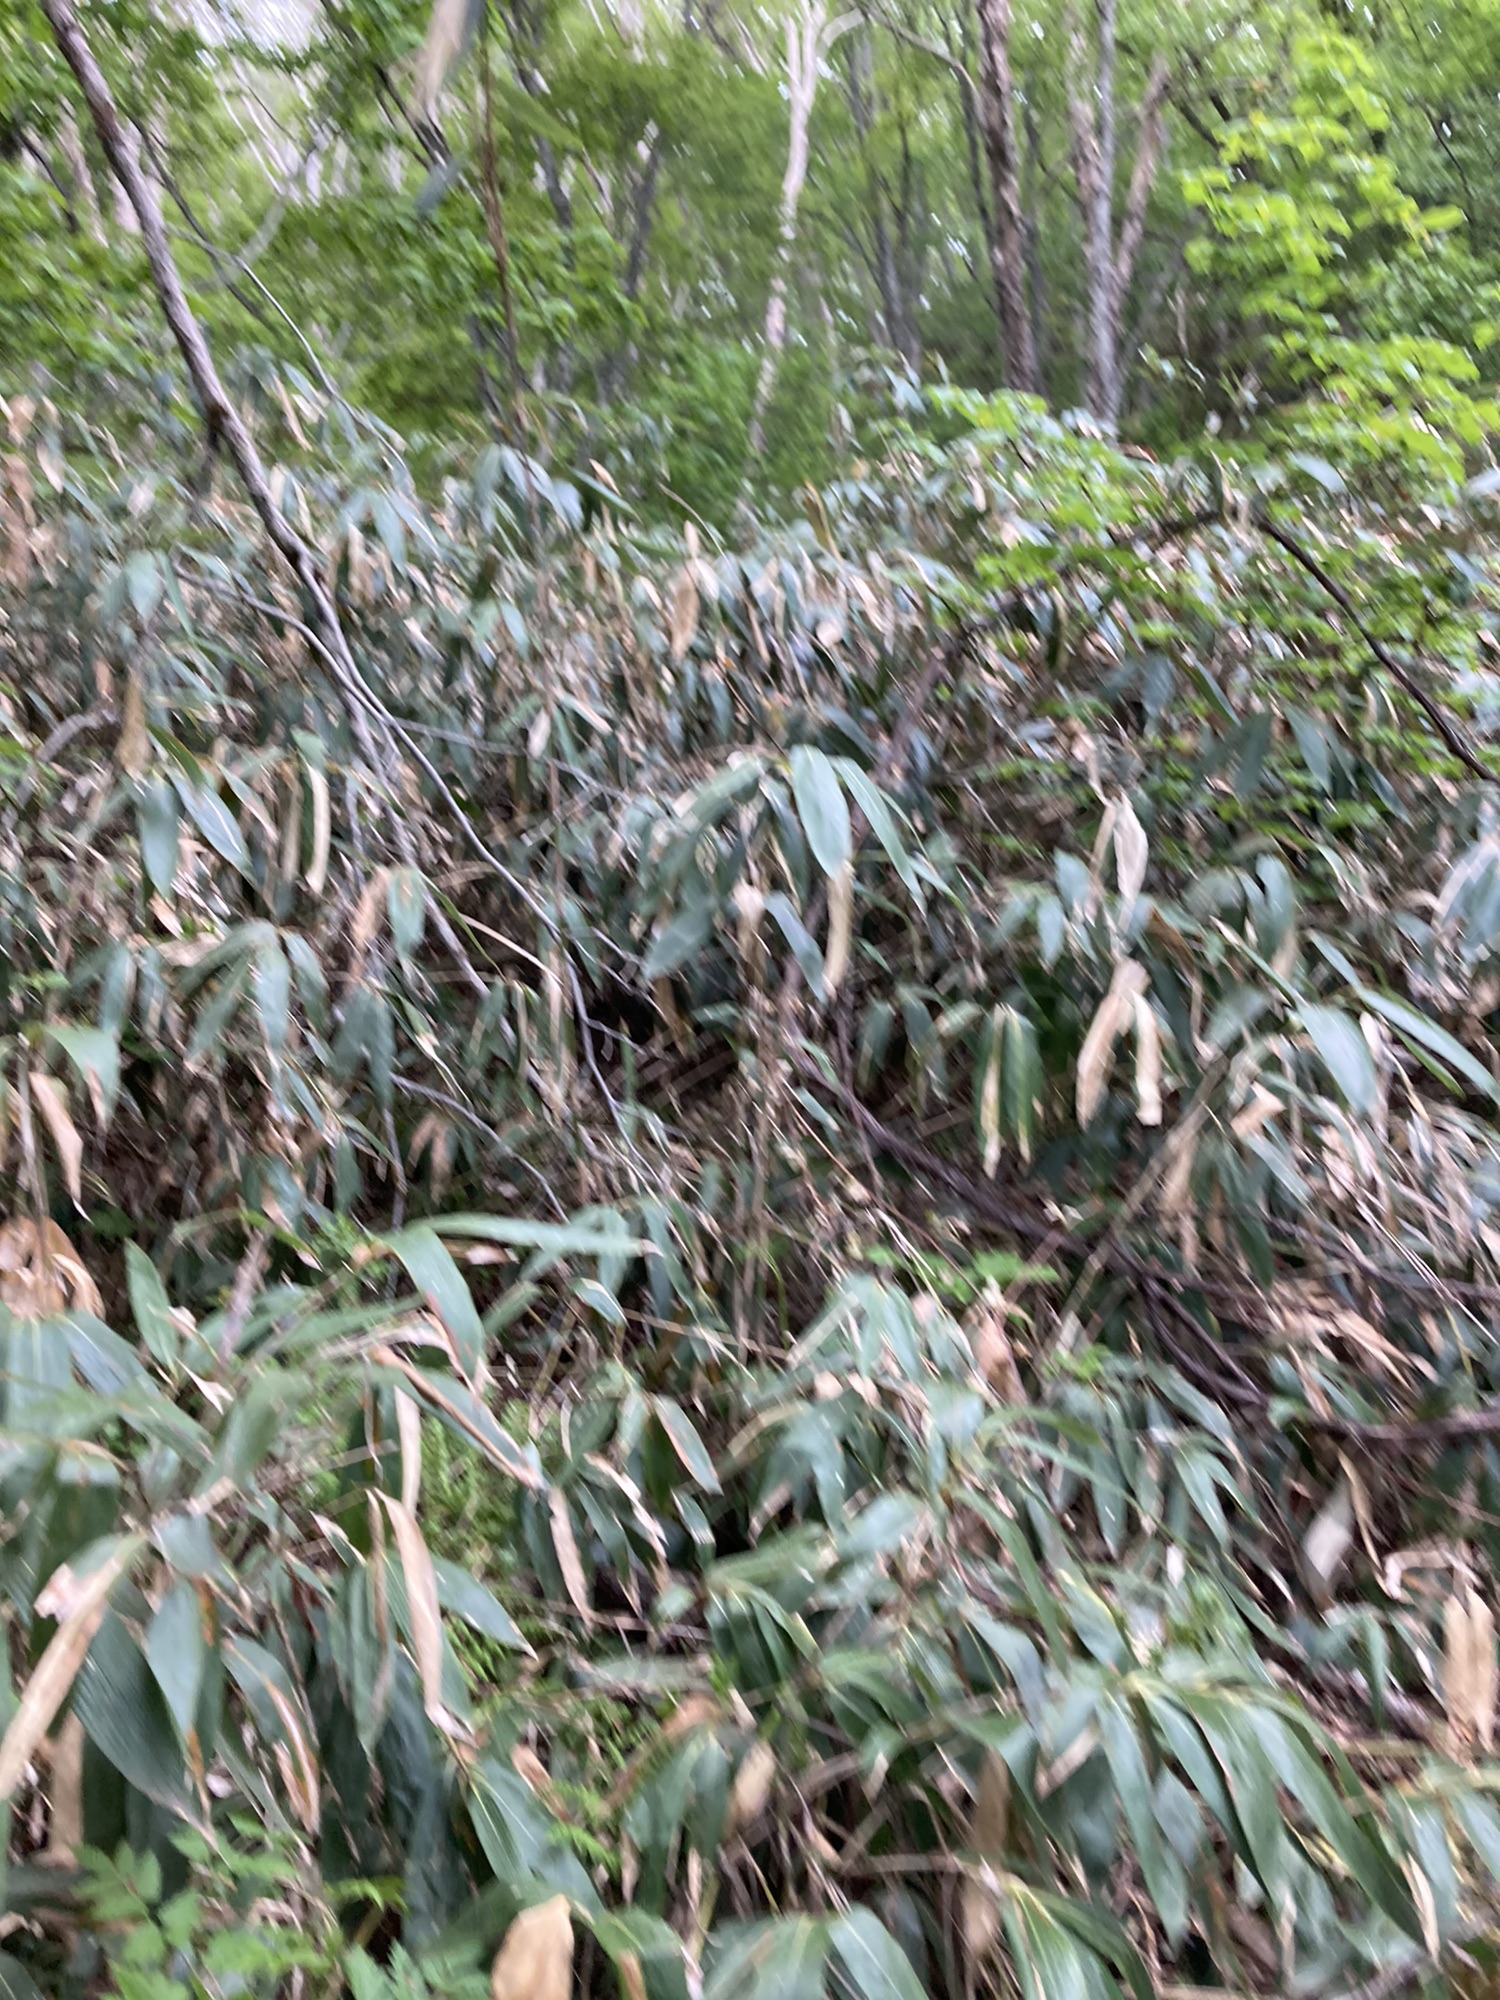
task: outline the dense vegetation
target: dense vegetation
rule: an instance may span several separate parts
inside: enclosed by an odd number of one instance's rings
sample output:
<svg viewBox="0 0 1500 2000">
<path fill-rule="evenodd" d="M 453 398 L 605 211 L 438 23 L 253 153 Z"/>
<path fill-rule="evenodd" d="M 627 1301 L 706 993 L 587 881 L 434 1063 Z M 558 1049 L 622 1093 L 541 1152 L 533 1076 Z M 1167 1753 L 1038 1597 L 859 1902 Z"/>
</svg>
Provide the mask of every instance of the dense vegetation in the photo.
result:
<svg viewBox="0 0 1500 2000">
<path fill-rule="evenodd" d="M 772 2000 L 1286 1994 L 1378 2000 L 1427 1982 L 1488 1991 L 1500 1932 L 1500 1659 L 1500 739 L 1500 7 L 1495 1 L 905 0 L 652 10 L 640 0 L 328 0 L 301 8 L 9 0 L 0 24 L 0 1581 L 10 1674 L 0 1677 L 0 1995 L 328 2000 Z"/>
</svg>

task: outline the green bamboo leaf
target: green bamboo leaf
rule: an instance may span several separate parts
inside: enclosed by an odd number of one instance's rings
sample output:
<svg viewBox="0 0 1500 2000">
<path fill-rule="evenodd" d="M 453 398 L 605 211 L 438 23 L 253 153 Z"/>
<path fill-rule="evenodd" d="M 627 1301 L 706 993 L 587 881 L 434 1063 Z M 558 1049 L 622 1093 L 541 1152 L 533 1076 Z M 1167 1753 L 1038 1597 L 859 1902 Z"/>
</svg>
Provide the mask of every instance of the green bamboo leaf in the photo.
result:
<svg viewBox="0 0 1500 2000">
<path fill-rule="evenodd" d="M 1011 1948 L 1012 1963 L 1025 2000 L 1090 2000 L 1090 1979 L 1078 1940 L 1026 1886 L 1012 1881 L 1002 1901 L 1002 1916 Z"/>
<path fill-rule="evenodd" d="M 793 748 L 789 760 L 793 797 L 812 854 L 827 875 L 833 875 L 852 858 L 852 830 L 847 801 L 833 763 L 821 750 L 804 745 Z"/>
<path fill-rule="evenodd" d="M 1378 1102 L 1378 1079 L 1372 1054 L 1357 1024 L 1342 1010 L 1329 1006 L 1302 1003 L 1298 1009 L 1300 1020 L 1318 1055 L 1350 1109 L 1363 1118 L 1372 1115 Z"/>
<path fill-rule="evenodd" d="M 698 1485 L 706 1491 L 717 1494 L 721 1489 L 712 1461 L 695 1427 L 680 1406 L 669 1398 L 656 1396 L 650 1399 L 650 1406 L 679 1459 Z"/>
<path fill-rule="evenodd" d="M 164 895 L 171 893 L 178 868 L 180 809 L 177 791 L 166 779 L 158 778 L 142 785 L 138 793 L 136 804 L 138 833 L 145 871 L 152 888 Z"/>
<path fill-rule="evenodd" d="M 895 814 L 884 794 L 869 775 L 849 758 L 832 760 L 839 777 L 860 809 L 903 884 L 920 904 L 922 897 L 920 881 L 902 839 Z"/>
<path fill-rule="evenodd" d="M 393 1385 L 415 1391 L 444 1425 L 467 1443 L 478 1447 L 498 1468 L 530 1489 L 539 1489 L 544 1482 L 534 1448 L 522 1448 L 501 1427 L 483 1402 L 455 1376 L 413 1367 L 396 1372 Z"/>
<path fill-rule="evenodd" d="M 25 1967 L 11 1953 L 0 1951 L 0 2000 L 43 2000 L 41 1990 Z M 0 1885 L 3 1885 L 3 1871 L 0 1871 Z"/>
<path fill-rule="evenodd" d="M 139 1791 L 160 1804 L 181 1809 L 187 1805 L 186 1775 L 177 1735 L 170 1712 L 143 1655 L 124 1620 L 111 1610 L 96 1634 L 74 1688 L 73 1705 L 85 1731 L 102 1755 Z"/>
<path fill-rule="evenodd" d="M 145 1651 L 149 1667 L 184 1742 L 195 1727 L 207 1654 L 203 1633 L 203 1613 L 194 1586 L 184 1578 L 166 1592 L 147 1629 Z"/>
<path fill-rule="evenodd" d="M 1035 1024 L 1009 1005 L 1003 1009 L 1000 1027 L 1001 1047 L 1001 1110 L 1003 1127 L 1012 1136 L 1023 1161 L 1029 1163 L 1045 1092 L 1045 1076 Z"/>
<path fill-rule="evenodd" d="M 280 1057 L 285 1051 L 289 1029 L 290 1012 L 291 972 L 288 960 L 278 941 L 269 940 L 255 952 L 251 966 L 251 981 L 256 1010 L 268 1049 L 273 1056 Z"/>
<path fill-rule="evenodd" d="M 393 941 L 402 960 L 409 961 L 421 944 L 424 932 L 427 895 L 426 883 L 420 871 L 413 867 L 401 867 L 392 870 L 387 883 L 387 906 Z"/>
<path fill-rule="evenodd" d="M 1188 1919 L 1187 1880 L 1179 1860 L 1162 1838 L 1156 1821 L 1153 1784 L 1132 1716 L 1114 1696 L 1104 1696 L 1096 1706 L 1096 1717 L 1105 1754 L 1146 1882 L 1174 1952 L 1186 1934 Z"/>
<path fill-rule="evenodd" d="M 871 1911 L 855 1905 L 829 1925 L 829 1936 L 833 1951 L 847 1979 L 850 1993 L 859 2000 L 923 2000 L 923 1989 L 904 1951 Z"/>
<path fill-rule="evenodd" d="M 207 784 L 199 788 L 179 776 L 176 781 L 178 793 L 189 816 L 210 846 L 241 873 L 249 873 L 249 855 L 238 825 L 216 790 Z"/>
<path fill-rule="evenodd" d="M 48 1035 L 68 1056 L 88 1091 L 102 1123 L 107 1123 L 117 1101 L 120 1079 L 120 1055 L 118 1035 L 98 1028 L 58 1024 L 49 1026 Z"/>
<path fill-rule="evenodd" d="M 151 1259 L 133 1243 L 126 1243 L 125 1250 L 127 1289 L 137 1329 L 146 1348 L 165 1369 L 176 1367 L 181 1343 L 179 1325 L 162 1281 Z"/>
<path fill-rule="evenodd" d="M 454 1617 L 460 1618 L 483 1636 L 514 1650 L 529 1653 L 533 1650 L 520 1630 L 487 1589 L 464 1569 L 447 1559 L 434 1555 L 432 1559 L 440 1607 Z"/>
<path fill-rule="evenodd" d="M 1363 1005 L 1436 1056 L 1491 1102 L 1500 1103 L 1500 1088 L 1491 1074 L 1472 1053 L 1447 1032 L 1414 1008 L 1395 998 L 1362 985 L 1355 988 L 1356 995 Z"/>
<path fill-rule="evenodd" d="M 641 977 L 649 985 L 673 973 L 697 954 L 707 942 L 713 931 L 713 911 L 707 903 L 699 903 L 675 916 L 655 937 L 643 963 Z"/>
<path fill-rule="evenodd" d="M 829 1943 L 829 1925 L 804 1915 L 749 1926 L 716 1957 L 704 1987 L 704 2000 L 822 2000 Z"/>
<path fill-rule="evenodd" d="M 401 1262 L 424 1299 L 452 1339 L 458 1366 L 466 1376 L 474 1376 L 484 1355 L 484 1329 L 467 1284 L 458 1265 L 430 1223 L 415 1223 L 386 1239 L 385 1248 Z"/>
<path fill-rule="evenodd" d="M 766 909 L 776 920 L 814 996 L 821 1002 L 826 998 L 822 955 L 793 905 L 783 892 L 774 892 L 766 898 Z"/>
</svg>

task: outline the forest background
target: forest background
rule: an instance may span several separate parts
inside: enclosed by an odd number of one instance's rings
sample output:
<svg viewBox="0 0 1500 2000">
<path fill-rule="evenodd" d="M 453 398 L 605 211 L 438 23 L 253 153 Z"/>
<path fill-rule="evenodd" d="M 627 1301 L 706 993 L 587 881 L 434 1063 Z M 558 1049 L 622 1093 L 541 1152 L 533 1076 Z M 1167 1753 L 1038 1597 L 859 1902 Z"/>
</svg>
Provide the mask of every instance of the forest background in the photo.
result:
<svg viewBox="0 0 1500 2000">
<path fill-rule="evenodd" d="M 1495 1602 L 1500 1549 L 1500 593 L 1500 7 L 1492 0 L 865 0 L 849 9 L 716 0 L 338 0 L 277 6 L 6 0 L 0 26 L 0 1560 L 9 1674 L 0 1678 L 0 1990 L 11 2000 L 322 1999 L 882 2000 L 1490 1991 L 1500 1919 Z"/>
</svg>

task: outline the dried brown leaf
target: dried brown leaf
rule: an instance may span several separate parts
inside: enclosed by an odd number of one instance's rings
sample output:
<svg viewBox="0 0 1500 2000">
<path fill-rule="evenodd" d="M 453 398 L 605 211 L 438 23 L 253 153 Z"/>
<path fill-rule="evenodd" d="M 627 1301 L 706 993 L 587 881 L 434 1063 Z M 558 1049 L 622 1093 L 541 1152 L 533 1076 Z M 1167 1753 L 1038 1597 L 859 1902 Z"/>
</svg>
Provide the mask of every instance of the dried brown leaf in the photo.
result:
<svg viewBox="0 0 1500 2000">
<path fill-rule="evenodd" d="M 415 98 L 417 113 L 430 122 L 435 119 L 442 90 L 463 46 L 468 16 L 467 0 L 435 0 L 426 35 L 417 56 L 415 70 Z"/>
<path fill-rule="evenodd" d="M 573 1934 L 568 1897 L 559 1895 L 518 1915 L 508 1929 L 492 1965 L 490 1985 L 491 2000 L 570 2000 L 572 1985 Z"/>
<path fill-rule="evenodd" d="M 78 1715 L 69 1714 L 53 1739 L 47 1788 L 49 1809 L 48 1840 L 45 1850 L 35 1858 L 49 1867 L 68 1868 L 76 1866 L 76 1851 L 84 1839 L 82 1787 L 83 1777 L 84 1730 Z"/>
<path fill-rule="evenodd" d="M 127 675 L 123 702 L 121 728 L 117 751 L 117 760 L 122 771 L 132 778 L 139 778 L 147 767 L 149 748 L 144 693 L 140 677 L 134 670 Z"/>
<path fill-rule="evenodd" d="M 1487 1755 L 1494 1750 L 1497 1702 L 1500 1697 L 1500 1667 L 1497 1663 L 1495 1621 L 1489 1603 L 1471 1591 L 1469 1605 L 1470 1677 L 1473 1725 L 1480 1749 Z"/>
<path fill-rule="evenodd" d="M 1143 1126 L 1159 1126 L 1162 1121 L 1162 1067 L 1160 1033 L 1153 1010 L 1143 994 L 1137 994 L 1133 1002 L 1136 1047 L 1135 1082 L 1138 1122 Z"/>
<path fill-rule="evenodd" d="M 828 928 L 824 970 L 824 983 L 830 996 L 838 989 L 848 969 L 852 941 L 854 880 L 852 863 L 846 860 L 828 879 L 827 889 L 828 909 Z"/>
<path fill-rule="evenodd" d="M 592 1620 L 592 1609 L 584 1570 L 573 1527 L 567 1496 L 561 1488 L 554 1486 L 549 1497 L 549 1510 L 552 1528 L 554 1549 L 569 1597 L 586 1621 Z"/>
<path fill-rule="evenodd" d="M 1122 793 L 1116 807 L 1112 829 L 1117 880 L 1121 906 L 1120 928 L 1127 928 L 1144 883 L 1149 857 L 1148 839 L 1128 796 Z"/>
<path fill-rule="evenodd" d="M 1110 987 L 1089 1028 L 1079 1055 L 1076 1089 L 1077 1116 L 1081 1127 L 1091 1123 L 1101 1104 L 1119 1036 L 1132 1015 L 1136 998 L 1144 993 L 1147 983 L 1146 971 L 1137 962 L 1129 960 L 1117 964 Z"/>
<path fill-rule="evenodd" d="M 331 804 L 327 776 L 323 770 L 309 762 L 305 766 L 313 810 L 311 850 L 304 879 L 308 893 L 315 897 L 320 896 L 325 886 L 331 848 Z"/>
<path fill-rule="evenodd" d="M 971 1324 L 970 1338 L 977 1371 L 1000 1401 L 1012 1405 L 1024 1404 L 1026 1397 L 1002 1310 L 992 1304 L 983 1304 Z"/>
<path fill-rule="evenodd" d="M 422 1477 L 422 1441 L 421 1418 L 414 1400 L 403 1391 L 393 1392 L 402 1462 L 401 1504 L 415 1517 Z"/>
<path fill-rule="evenodd" d="M 983 1146 L 983 1165 L 986 1176 L 993 1179 L 997 1171 L 1001 1152 L 1000 1099 L 1002 1044 L 1002 1010 L 997 1006 L 992 1012 L 990 1047 L 981 1084 L 979 1124 Z"/>
<path fill-rule="evenodd" d="M 726 1839 L 739 1834 L 758 1820 L 767 1805 L 776 1773 L 776 1758 L 771 1746 L 762 1739 L 757 1739 L 750 1747 L 740 1764 L 731 1789 L 726 1826 Z"/>
<path fill-rule="evenodd" d="M 436 1728 L 450 1737 L 467 1735 L 442 1699 L 443 1635 L 435 1569 L 417 1520 L 408 1506 L 384 1493 L 380 1495 L 390 1518 L 405 1580 L 413 1651 L 422 1684 L 425 1712 Z"/>
<path fill-rule="evenodd" d="M 63 1091 L 56 1081 L 43 1073 L 33 1071 L 30 1080 L 32 1094 L 53 1138 L 68 1190 L 76 1206 L 81 1206 L 83 1143 L 69 1113 Z"/>
<path fill-rule="evenodd" d="M 673 582 L 669 619 L 669 634 L 671 654 L 674 663 L 682 660 L 697 634 L 699 617 L 699 593 L 691 566 L 684 565 Z"/>
<path fill-rule="evenodd" d="M 977 1961 L 988 1955 L 999 1939 L 1001 1927 L 1001 1895 L 992 1869 L 982 1865 L 1003 1859 L 1006 1850 L 1010 1794 L 1010 1774 L 1003 1760 L 993 1751 L 984 1752 L 967 1843 L 981 1864 L 978 1874 L 965 1875 L 961 1898 L 965 1935 L 972 1958 Z"/>
<path fill-rule="evenodd" d="M 59 1625 L 30 1678 L 0 1743 L 0 1801 L 9 1798 L 42 1742 L 70 1690 L 104 1616 L 109 1592 L 135 1559 L 144 1541 L 139 1535 L 122 1539 L 109 1556 L 80 1583 L 71 1584 L 65 1593 L 55 1592 L 44 1600 L 63 1614 Z M 63 1593 L 68 1599 L 66 1610 L 57 1598 Z"/>
</svg>

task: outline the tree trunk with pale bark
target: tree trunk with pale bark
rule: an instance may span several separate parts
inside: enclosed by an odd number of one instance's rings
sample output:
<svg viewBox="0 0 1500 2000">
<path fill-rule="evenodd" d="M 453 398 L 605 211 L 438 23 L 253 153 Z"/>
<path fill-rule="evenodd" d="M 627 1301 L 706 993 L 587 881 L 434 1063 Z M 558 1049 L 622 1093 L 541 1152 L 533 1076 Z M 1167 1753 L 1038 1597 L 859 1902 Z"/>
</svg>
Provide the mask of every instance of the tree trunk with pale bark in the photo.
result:
<svg viewBox="0 0 1500 2000">
<path fill-rule="evenodd" d="M 1119 158 L 1116 92 L 1118 64 L 1118 0 L 1093 0 L 1095 27 L 1092 50 L 1081 19 L 1075 12 L 1070 31 L 1068 97 L 1076 194 L 1083 224 L 1087 331 L 1087 408 L 1106 427 L 1116 429 L 1124 408 L 1127 368 L 1122 339 L 1123 316 L 1144 231 L 1146 210 L 1160 163 L 1169 72 L 1163 56 L 1153 57 L 1140 107 L 1136 155 L 1118 231 L 1115 219 L 1115 183 Z"/>
</svg>

